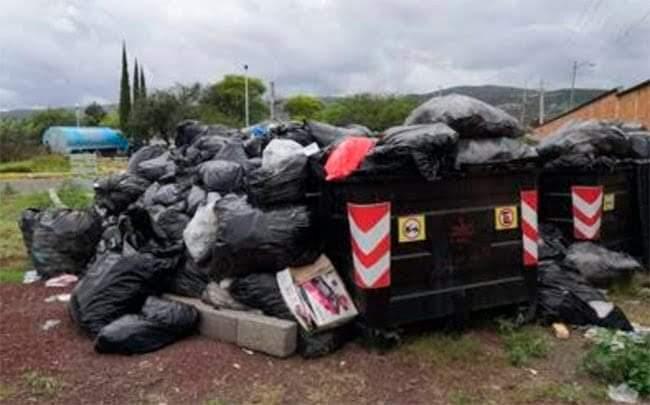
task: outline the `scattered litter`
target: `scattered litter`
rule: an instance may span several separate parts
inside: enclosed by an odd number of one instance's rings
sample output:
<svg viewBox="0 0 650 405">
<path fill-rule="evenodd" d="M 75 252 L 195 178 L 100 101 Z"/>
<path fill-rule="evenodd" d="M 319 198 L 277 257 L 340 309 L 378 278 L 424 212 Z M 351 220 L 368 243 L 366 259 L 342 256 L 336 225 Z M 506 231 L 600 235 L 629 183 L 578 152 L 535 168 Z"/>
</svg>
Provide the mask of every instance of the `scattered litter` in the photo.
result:
<svg viewBox="0 0 650 405">
<path fill-rule="evenodd" d="M 254 352 L 251 350 L 244 348 L 242 348 L 242 351 L 247 354 L 250 355 L 254 355 Z"/>
<path fill-rule="evenodd" d="M 618 403 L 633 404 L 638 403 L 639 397 L 639 393 L 625 383 L 615 386 L 610 385 L 608 388 L 608 397 L 613 401 Z"/>
<path fill-rule="evenodd" d="M 47 303 L 57 302 L 61 302 L 66 303 L 70 301 L 71 294 L 56 294 L 48 297 L 43 301 Z"/>
<path fill-rule="evenodd" d="M 535 376 L 536 376 L 540 373 L 537 370 L 530 368 L 525 369 L 532 375 Z"/>
<path fill-rule="evenodd" d="M 570 335 L 570 332 L 566 325 L 562 323 L 557 323 L 557 322 L 552 324 L 552 328 L 555 336 L 556 338 L 564 340 L 569 339 Z"/>
<path fill-rule="evenodd" d="M 41 280 L 41 278 L 37 273 L 35 270 L 31 270 L 24 273 L 23 282 L 23 284 L 30 284 L 35 282 Z"/>
<path fill-rule="evenodd" d="M 241 366 L 237 363 L 233 363 L 233 367 L 238 370 L 242 369 L 241 368 Z"/>
<path fill-rule="evenodd" d="M 50 279 L 45 282 L 45 287 L 66 287 L 77 282 L 80 279 L 76 275 L 68 274 L 63 274 L 61 275 Z"/>
<path fill-rule="evenodd" d="M 43 331 L 47 331 L 55 327 L 61 323 L 61 321 L 57 319 L 49 319 L 43 324 L 42 329 Z"/>
</svg>

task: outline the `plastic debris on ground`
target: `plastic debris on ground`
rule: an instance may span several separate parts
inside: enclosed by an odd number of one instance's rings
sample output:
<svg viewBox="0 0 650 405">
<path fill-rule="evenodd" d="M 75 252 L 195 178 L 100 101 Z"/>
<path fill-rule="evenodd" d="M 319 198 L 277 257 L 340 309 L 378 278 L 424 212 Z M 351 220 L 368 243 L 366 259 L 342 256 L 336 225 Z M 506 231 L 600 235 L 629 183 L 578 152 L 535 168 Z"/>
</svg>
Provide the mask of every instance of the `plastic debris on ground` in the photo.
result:
<svg viewBox="0 0 650 405">
<path fill-rule="evenodd" d="M 612 401 L 617 403 L 632 404 L 637 404 L 639 399 L 639 393 L 625 383 L 616 386 L 608 385 L 608 396 Z"/>
<path fill-rule="evenodd" d="M 47 303 L 59 302 L 66 303 L 70 301 L 71 295 L 72 294 L 56 294 L 48 297 L 43 301 Z"/>
<path fill-rule="evenodd" d="M 229 289 L 232 283 L 233 279 L 224 279 L 219 282 L 210 282 L 205 289 L 201 298 L 203 302 L 218 309 L 228 309 L 242 311 L 254 311 L 256 310 L 235 300 L 230 293 Z"/>
<path fill-rule="evenodd" d="M 625 253 L 612 251 L 602 246 L 589 242 L 581 242 L 571 245 L 567 250 L 563 265 L 577 271 L 585 277 L 588 282 L 597 287 L 606 288 L 615 282 L 631 278 L 635 273 L 642 270 L 641 264 L 631 256 Z"/>
<path fill-rule="evenodd" d="M 57 326 L 61 323 L 61 321 L 57 319 L 49 319 L 43 324 L 41 328 L 43 331 L 47 331 Z"/>
<path fill-rule="evenodd" d="M 45 287 L 66 287 L 70 285 L 75 284 L 80 279 L 76 275 L 68 274 L 64 274 L 50 279 L 45 282 Z"/>
<path fill-rule="evenodd" d="M 26 272 L 25 271 L 23 278 L 23 284 L 30 284 L 38 281 L 42 279 L 41 278 L 35 270 L 31 270 Z"/>
</svg>

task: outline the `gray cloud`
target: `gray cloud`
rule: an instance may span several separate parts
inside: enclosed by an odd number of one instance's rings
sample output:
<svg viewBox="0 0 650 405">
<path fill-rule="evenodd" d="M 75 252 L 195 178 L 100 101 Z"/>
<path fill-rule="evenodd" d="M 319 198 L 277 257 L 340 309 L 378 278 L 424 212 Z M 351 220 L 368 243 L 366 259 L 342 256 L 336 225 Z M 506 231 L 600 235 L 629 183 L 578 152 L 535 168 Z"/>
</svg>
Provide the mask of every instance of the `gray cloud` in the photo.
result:
<svg viewBox="0 0 650 405">
<path fill-rule="evenodd" d="M 248 64 L 252 75 L 276 82 L 280 95 L 304 92 L 327 95 L 361 92 L 425 92 L 448 86 L 471 84 L 536 85 L 542 77 L 551 88 L 569 86 L 572 60 L 590 61 L 596 66 L 581 68 L 577 84 L 582 87 L 602 87 L 627 86 L 650 77 L 650 4 L 645 0 L 587 0 L 575 1 L 541 0 L 448 1 L 382 0 L 279 0 L 275 1 L 235 0 L 142 0 L 120 1 L 90 0 L 0 0 L 0 108 L 85 104 L 92 100 L 116 101 L 119 81 L 121 41 L 126 40 L 132 66 L 135 54 L 145 67 L 149 85 L 160 88 L 179 82 L 211 82 Z"/>
</svg>

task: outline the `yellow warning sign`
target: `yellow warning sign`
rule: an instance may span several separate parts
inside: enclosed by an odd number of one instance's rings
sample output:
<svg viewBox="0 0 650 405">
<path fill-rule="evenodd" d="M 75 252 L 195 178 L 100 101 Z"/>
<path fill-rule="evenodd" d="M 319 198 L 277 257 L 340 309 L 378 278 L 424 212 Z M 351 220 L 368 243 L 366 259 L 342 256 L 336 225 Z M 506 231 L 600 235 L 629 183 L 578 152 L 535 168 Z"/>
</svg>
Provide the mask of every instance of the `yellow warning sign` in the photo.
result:
<svg viewBox="0 0 650 405">
<path fill-rule="evenodd" d="M 615 208 L 615 194 L 611 193 L 610 194 L 606 194 L 604 195 L 603 208 L 604 211 L 613 211 Z"/>
<path fill-rule="evenodd" d="M 398 217 L 399 236 L 399 243 L 421 241 L 426 239 L 426 232 L 425 215 L 413 215 L 411 216 Z"/>
<path fill-rule="evenodd" d="M 518 210 L 517 206 L 509 206 L 499 207 L 495 208 L 495 230 L 509 230 L 518 228 Z"/>
</svg>

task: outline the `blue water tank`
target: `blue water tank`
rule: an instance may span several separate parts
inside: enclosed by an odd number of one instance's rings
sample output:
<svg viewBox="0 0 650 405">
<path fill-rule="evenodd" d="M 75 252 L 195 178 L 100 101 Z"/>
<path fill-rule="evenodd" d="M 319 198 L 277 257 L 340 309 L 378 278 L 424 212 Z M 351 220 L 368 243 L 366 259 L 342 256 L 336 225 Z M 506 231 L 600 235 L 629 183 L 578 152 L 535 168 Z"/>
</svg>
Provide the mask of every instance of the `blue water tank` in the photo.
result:
<svg viewBox="0 0 650 405">
<path fill-rule="evenodd" d="M 45 132 L 43 136 L 42 142 L 54 152 L 63 153 L 70 153 L 100 151 L 113 151 L 126 152 L 128 149 L 128 142 L 124 137 L 120 131 L 105 127 L 61 127 L 57 126 L 48 128 Z"/>
</svg>

